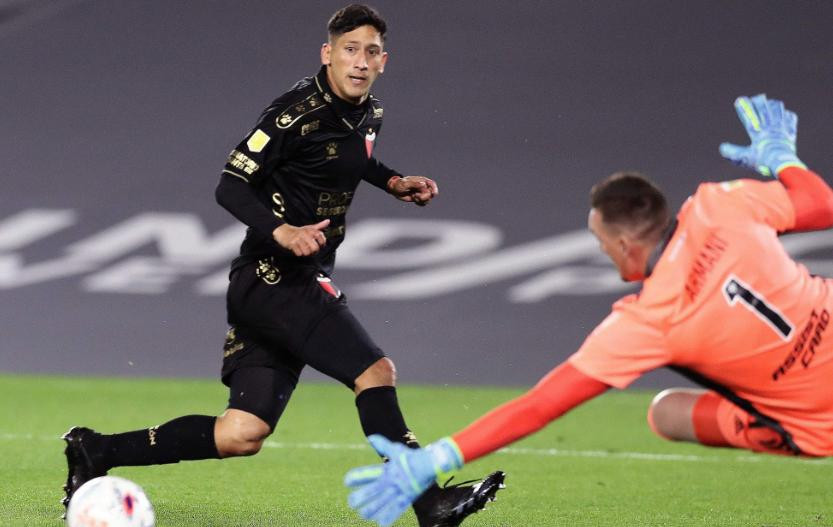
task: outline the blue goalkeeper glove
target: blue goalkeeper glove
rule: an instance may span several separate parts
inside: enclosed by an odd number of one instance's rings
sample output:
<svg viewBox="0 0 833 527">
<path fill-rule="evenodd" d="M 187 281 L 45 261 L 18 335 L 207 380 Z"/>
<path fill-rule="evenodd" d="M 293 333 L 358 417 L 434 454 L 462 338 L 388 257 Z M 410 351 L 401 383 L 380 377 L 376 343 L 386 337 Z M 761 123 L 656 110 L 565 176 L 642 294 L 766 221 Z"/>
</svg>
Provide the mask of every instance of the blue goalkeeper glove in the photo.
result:
<svg viewBox="0 0 833 527">
<path fill-rule="evenodd" d="M 736 99 L 735 108 L 751 140 L 750 146 L 742 146 L 726 143 L 720 145 L 720 154 L 736 164 L 755 170 L 765 176 L 776 177 L 782 169 L 792 166 L 807 168 L 799 159 L 796 154 L 797 117 L 795 113 L 786 110 L 782 101 L 776 100 L 768 100 L 765 95 L 760 94 L 751 98 L 742 96 Z"/>
<path fill-rule="evenodd" d="M 345 485 L 354 489 L 348 497 L 348 504 L 358 512 L 365 519 L 374 521 L 384 527 L 393 523 L 436 479 L 462 467 L 463 457 L 457 445 L 449 438 L 444 438 L 423 448 L 411 449 L 400 443 L 394 443 L 379 435 L 370 435 L 368 439 L 377 452 L 388 459 L 388 463 L 366 466 L 352 469 L 345 475 Z"/>
</svg>

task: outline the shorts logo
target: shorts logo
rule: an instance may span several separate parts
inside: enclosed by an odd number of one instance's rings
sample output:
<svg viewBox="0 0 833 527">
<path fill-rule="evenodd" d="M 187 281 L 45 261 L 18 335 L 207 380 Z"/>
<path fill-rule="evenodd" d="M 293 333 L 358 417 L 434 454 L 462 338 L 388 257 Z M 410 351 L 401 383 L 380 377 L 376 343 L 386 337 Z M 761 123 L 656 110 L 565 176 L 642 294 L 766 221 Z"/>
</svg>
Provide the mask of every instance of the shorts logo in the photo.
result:
<svg viewBox="0 0 833 527">
<path fill-rule="evenodd" d="M 236 339 L 235 328 L 232 327 L 227 331 L 223 347 L 224 354 L 224 358 L 228 357 L 244 348 L 244 344 Z"/>
<path fill-rule="evenodd" d="M 276 285 L 281 279 L 281 274 L 278 268 L 273 265 L 271 259 L 262 259 L 257 262 L 256 275 L 269 285 Z"/>
<path fill-rule="evenodd" d="M 340 290 L 333 284 L 331 279 L 321 274 L 317 275 L 317 280 L 322 289 L 335 298 L 340 298 L 342 294 Z"/>
</svg>

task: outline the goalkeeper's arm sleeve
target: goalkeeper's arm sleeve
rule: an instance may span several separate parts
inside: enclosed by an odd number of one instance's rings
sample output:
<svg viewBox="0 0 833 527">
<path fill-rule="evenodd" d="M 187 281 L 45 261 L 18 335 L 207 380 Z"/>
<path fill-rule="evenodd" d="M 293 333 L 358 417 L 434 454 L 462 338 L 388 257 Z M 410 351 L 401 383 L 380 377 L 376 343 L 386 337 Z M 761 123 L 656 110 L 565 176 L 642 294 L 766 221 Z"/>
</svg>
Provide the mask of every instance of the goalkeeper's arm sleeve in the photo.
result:
<svg viewBox="0 0 833 527">
<path fill-rule="evenodd" d="M 785 187 L 794 207 L 796 219 L 793 230 L 797 231 L 818 230 L 830 228 L 833 224 L 833 190 L 822 178 L 812 171 L 798 167 L 788 167 L 778 172 L 778 178 Z"/>
<path fill-rule="evenodd" d="M 554 369 L 525 394 L 494 409 L 461 431 L 451 437 L 459 447 L 465 462 L 469 462 L 514 442 L 538 430 L 576 406 L 606 391 L 609 386 L 580 372 L 566 361 Z"/>
</svg>

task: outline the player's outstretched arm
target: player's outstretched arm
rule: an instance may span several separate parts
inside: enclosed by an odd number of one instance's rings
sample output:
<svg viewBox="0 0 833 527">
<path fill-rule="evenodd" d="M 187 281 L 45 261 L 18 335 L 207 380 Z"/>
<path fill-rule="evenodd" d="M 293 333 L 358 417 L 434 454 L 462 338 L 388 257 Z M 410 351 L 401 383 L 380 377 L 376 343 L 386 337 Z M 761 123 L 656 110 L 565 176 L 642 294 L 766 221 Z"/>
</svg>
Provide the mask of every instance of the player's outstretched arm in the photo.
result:
<svg viewBox="0 0 833 527">
<path fill-rule="evenodd" d="M 809 170 L 796 167 L 789 167 L 778 173 L 778 178 L 786 189 L 795 210 L 795 224 L 792 231 L 806 231 L 827 229 L 833 227 L 833 189 L 817 174 Z"/>
<path fill-rule="evenodd" d="M 436 478 L 461 467 L 466 463 L 486 455 L 542 428 L 547 424 L 576 406 L 606 391 L 609 386 L 580 372 L 568 363 L 562 363 L 526 393 L 492 410 L 461 431 L 429 445 L 424 449 L 412 449 L 371 436 L 370 441 L 379 453 L 389 459 L 388 463 L 353 469 L 347 473 L 344 484 L 355 489 L 347 500 L 365 519 L 373 520 L 383 526 L 390 525 Z"/>
<path fill-rule="evenodd" d="M 726 143 L 720 145 L 720 154 L 736 164 L 755 170 L 763 175 L 775 177 L 780 172 L 789 167 L 807 168 L 796 155 L 797 117 L 795 113 L 785 109 L 783 102 L 779 100 L 767 99 L 763 93 L 752 97 L 741 96 L 735 100 L 735 109 L 751 141 L 751 145 L 743 146 Z"/>
<path fill-rule="evenodd" d="M 798 119 L 796 114 L 786 109 L 781 101 L 767 98 L 763 94 L 752 97 L 739 97 L 735 102 L 736 111 L 752 142 L 748 147 L 724 143 L 720 145 L 720 151 L 723 156 L 737 164 L 753 169 L 764 175 L 777 177 L 786 189 L 795 209 L 796 219 L 793 230 L 817 230 L 830 228 L 833 224 L 833 189 L 819 176 L 805 167 L 796 154 L 797 123 Z"/>
</svg>

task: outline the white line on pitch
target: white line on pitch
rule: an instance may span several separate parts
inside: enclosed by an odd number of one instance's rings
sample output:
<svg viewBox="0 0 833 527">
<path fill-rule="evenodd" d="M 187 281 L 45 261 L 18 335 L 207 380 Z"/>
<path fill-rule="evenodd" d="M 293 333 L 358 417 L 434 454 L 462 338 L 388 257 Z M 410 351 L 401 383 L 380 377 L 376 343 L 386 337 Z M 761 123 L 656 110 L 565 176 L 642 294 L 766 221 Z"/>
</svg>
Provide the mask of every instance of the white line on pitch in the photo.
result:
<svg viewBox="0 0 833 527">
<path fill-rule="evenodd" d="M 638 452 L 616 452 L 600 450 L 572 450 L 537 448 L 527 448 L 509 447 L 498 450 L 497 454 L 524 455 L 547 457 L 575 457 L 625 459 L 655 461 L 713 462 L 717 463 L 731 461 L 754 463 L 784 462 L 793 463 L 798 462 L 812 465 L 827 466 L 833 465 L 833 458 L 813 459 L 794 458 L 786 456 L 772 456 L 757 454 L 740 455 L 732 457 L 707 456 L 680 454 L 669 454 Z M 372 448 L 367 444 L 310 443 L 286 443 L 271 441 L 265 441 L 264 446 L 269 448 L 288 449 L 294 448 L 324 450 L 360 450 Z"/>
<path fill-rule="evenodd" d="M 812 459 L 796 458 L 785 456 L 773 456 L 749 453 L 728 457 L 685 454 L 670 454 L 643 452 L 620 452 L 600 450 L 572 450 L 549 448 L 535 448 L 509 447 L 498 450 L 497 454 L 548 457 L 594 458 L 622 459 L 652 461 L 693 462 L 709 462 L 718 463 L 732 461 L 747 463 L 799 463 L 816 466 L 829 467 L 833 464 L 833 458 Z M 285 449 L 346 450 L 368 450 L 372 448 L 365 443 L 355 444 L 317 442 L 307 443 L 288 443 L 268 440 L 263 443 L 266 448 Z M 0 432 L 0 441 L 33 440 L 53 441 L 58 440 L 59 436 L 36 436 L 32 434 L 17 434 Z"/>
</svg>

